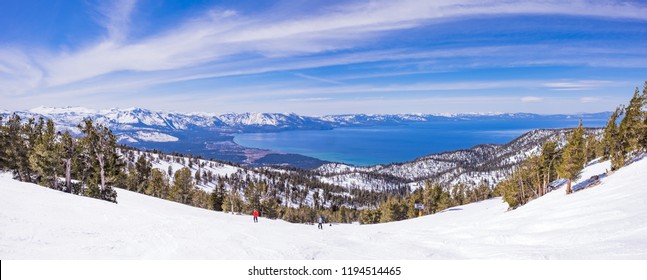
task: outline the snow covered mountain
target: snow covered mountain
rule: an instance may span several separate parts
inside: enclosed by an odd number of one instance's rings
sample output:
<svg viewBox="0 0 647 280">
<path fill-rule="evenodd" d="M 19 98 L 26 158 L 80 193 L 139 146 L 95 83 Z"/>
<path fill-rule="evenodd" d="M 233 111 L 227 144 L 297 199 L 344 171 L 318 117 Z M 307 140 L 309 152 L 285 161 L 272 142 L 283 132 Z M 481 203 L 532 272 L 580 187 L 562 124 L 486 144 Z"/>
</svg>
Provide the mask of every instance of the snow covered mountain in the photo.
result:
<svg viewBox="0 0 647 280">
<path fill-rule="evenodd" d="M 5 175 L 0 176 L 0 259 L 488 259 L 647 259 L 647 190 L 644 183 L 647 179 L 647 159 L 641 159 L 601 179 L 601 184 L 566 195 L 563 187 L 512 211 L 500 198 L 454 207 L 440 213 L 410 220 L 374 225 L 336 224 L 318 231 L 315 225 L 296 224 L 262 218 L 256 225 L 247 215 L 233 215 L 196 208 L 119 189 L 119 205 L 52 190 L 34 184 L 18 182 Z M 603 174 L 609 167 L 609 161 L 586 166 L 577 185 L 594 175 Z"/>
<path fill-rule="evenodd" d="M 79 107 L 56 108 L 38 107 L 25 112 L 15 112 L 24 117 L 53 119 L 60 130 L 67 129 L 78 133 L 77 125 L 85 118 L 90 118 L 111 128 L 121 143 L 141 149 L 155 149 L 167 152 L 178 152 L 226 161 L 254 165 L 284 163 L 303 168 L 319 167 L 314 170 L 319 181 L 344 187 L 379 191 L 392 190 L 404 187 L 418 188 L 426 179 L 450 185 L 462 183 L 474 186 L 484 182 L 490 186 L 494 186 L 511 172 L 513 166 L 539 150 L 540 146 L 548 139 L 563 141 L 568 130 L 537 130 L 529 132 L 505 145 L 480 145 L 467 149 L 424 156 L 409 162 L 363 167 L 358 167 L 337 163 L 330 163 L 300 155 L 280 154 L 258 149 L 243 147 L 233 142 L 233 134 L 238 133 L 272 131 L 296 129 L 325 129 L 348 126 L 393 125 L 455 118 L 466 119 L 533 119 L 541 116 L 530 114 L 467 114 L 446 116 L 417 114 L 385 115 L 370 115 L 362 114 L 309 117 L 293 114 L 261 113 L 221 114 L 195 113 L 187 114 L 152 111 L 138 108 L 95 110 Z M 561 115 L 540 117 L 566 118 L 571 117 L 604 117 L 605 113 L 567 116 Z M 4 112 L 0 114 L 6 116 L 11 112 Z"/>
<path fill-rule="evenodd" d="M 181 113 L 159 112 L 138 108 L 95 110 L 81 107 L 72 107 L 58 108 L 41 106 L 27 111 L 15 111 L 20 116 L 37 118 L 41 117 L 52 119 L 60 128 L 75 130 L 76 125 L 86 117 L 108 126 L 116 132 L 127 135 L 130 130 L 147 130 L 170 133 L 198 128 L 231 133 L 242 132 L 257 132 L 300 129 L 328 129 L 336 127 L 382 125 L 432 121 L 430 120 L 452 118 L 469 119 L 477 118 L 498 119 L 523 118 L 530 119 L 541 116 L 527 113 L 485 115 L 481 114 L 458 114 L 454 115 L 416 114 L 375 115 L 360 114 L 332 115 L 320 117 L 301 116 L 293 113 L 232 113 L 222 114 L 200 113 Z M 609 113 L 598 113 L 596 114 L 572 115 L 573 118 L 582 117 L 602 116 L 606 117 Z M 7 116 L 13 112 L 1 111 L 0 115 Z M 554 115 L 551 117 L 562 118 L 566 115 Z M 145 138 L 132 137 L 137 140 L 146 141 Z"/>
<path fill-rule="evenodd" d="M 541 146 L 547 141 L 556 141 L 561 145 L 565 144 L 569 129 L 541 129 L 528 132 L 508 143 L 503 145 L 488 144 L 475 146 L 469 149 L 447 152 L 425 156 L 409 162 L 363 167 L 358 167 L 337 163 L 327 163 L 313 170 L 326 182 L 341 184 L 348 187 L 365 188 L 388 185 L 393 187 L 407 184 L 414 188 L 423 186 L 425 179 L 447 185 L 453 185 L 461 183 L 476 187 L 483 182 L 492 188 L 511 173 L 515 165 L 525 160 L 530 156 L 540 154 Z M 587 133 L 599 135 L 603 133 L 601 129 L 587 129 Z"/>
<path fill-rule="evenodd" d="M 68 130 L 74 133 L 79 133 L 77 126 L 84 118 L 90 118 L 110 128 L 117 136 L 120 143 L 143 149 L 155 149 L 167 152 L 175 152 L 188 153 L 214 159 L 254 165 L 273 164 L 285 164 L 302 168 L 315 168 L 327 162 L 321 160 L 296 154 L 283 154 L 270 151 L 240 146 L 233 141 L 234 135 L 238 133 L 271 132 L 290 130 L 314 130 L 331 129 L 339 127 L 353 127 L 383 125 L 397 125 L 439 121 L 472 120 L 501 120 L 516 119 L 531 120 L 539 118 L 544 120 L 571 118 L 607 118 L 609 113 L 604 113 L 577 115 L 555 115 L 545 116 L 522 113 L 512 114 L 458 114 L 450 115 L 416 114 L 379 115 L 357 114 L 335 115 L 319 117 L 300 116 L 295 114 L 269 113 L 227 113 L 229 114 L 159 112 L 138 108 L 96 110 L 80 107 L 53 108 L 49 107 L 39 107 L 26 111 L 10 112 L 0 110 L 0 116 L 6 117 L 14 112 L 24 118 L 41 118 L 52 119 L 60 130 Z M 381 173 L 402 177 L 387 167 Z M 454 168 L 455 164 L 445 168 Z"/>
</svg>

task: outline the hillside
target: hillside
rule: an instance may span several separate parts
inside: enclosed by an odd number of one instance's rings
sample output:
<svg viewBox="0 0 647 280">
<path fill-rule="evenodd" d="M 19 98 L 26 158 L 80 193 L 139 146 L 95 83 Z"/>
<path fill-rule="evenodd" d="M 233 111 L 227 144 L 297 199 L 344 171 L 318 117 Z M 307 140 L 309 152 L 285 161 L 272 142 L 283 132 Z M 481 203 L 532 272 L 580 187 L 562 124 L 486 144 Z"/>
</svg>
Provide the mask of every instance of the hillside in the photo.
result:
<svg viewBox="0 0 647 280">
<path fill-rule="evenodd" d="M 480 185 L 484 180 L 486 185 L 493 187 L 504 178 L 509 175 L 515 165 L 525 160 L 531 155 L 539 153 L 542 144 L 548 141 L 557 141 L 561 146 L 565 143 L 567 134 L 572 130 L 569 129 L 538 129 L 526 133 L 503 145 L 489 144 L 480 145 L 467 149 L 428 155 L 409 162 L 363 167 L 358 167 L 337 163 L 330 163 L 322 165 L 314 170 L 320 175 L 323 181 L 342 185 L 348 187 L 370 188 L 370 186 L 380 186 L 393 187 L 407 183 L 414 188 L 421 186 L 426 180 L 452 185 L 462 183 L 473 186 Z M 587 132 L 598 136 L 602 134 L 602 129 L 587 129 Z"/>
<path fill-rule="evenodd" d="M 600 185 L 565 195 L 563 189 L 556 190 L 513 211 L 507 211 L 507 205 L 498 198 L 452 208 L 438 214 L 405 221 L 373 225 L 332 225 L 318 231 L 315 225 L 291 224 L 283 221 L 263 219 L 257 224 L 252 223 L 251 217 L 227 214 L 195 208 L 119 189 L 119 204 L 67 194 L 14 180 L 4 173 L 0 179 L 0 259 L 473 259 L 647 259 L 647 174 L 647 159 L 642 159 L 602 179 Z M 604 172 L 610 167 L 608 161 L 588 166 L 577 183 Z"/>
</svg>

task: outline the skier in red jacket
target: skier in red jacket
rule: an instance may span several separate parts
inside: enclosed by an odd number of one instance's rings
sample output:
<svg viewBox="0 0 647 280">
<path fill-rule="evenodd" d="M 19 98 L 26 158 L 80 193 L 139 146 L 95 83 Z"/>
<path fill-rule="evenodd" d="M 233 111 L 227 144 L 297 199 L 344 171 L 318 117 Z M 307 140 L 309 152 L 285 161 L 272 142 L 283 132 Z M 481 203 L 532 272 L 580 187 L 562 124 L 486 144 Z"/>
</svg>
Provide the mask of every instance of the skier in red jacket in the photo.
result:
<svg viewBox="0 0 647 280">
<path fill-rule="evenodd" d="M 255 209 L 254 208 L 253 217 L 254 223 L 257 223 L 258 221 L 259 212 Z"/>
</svg>

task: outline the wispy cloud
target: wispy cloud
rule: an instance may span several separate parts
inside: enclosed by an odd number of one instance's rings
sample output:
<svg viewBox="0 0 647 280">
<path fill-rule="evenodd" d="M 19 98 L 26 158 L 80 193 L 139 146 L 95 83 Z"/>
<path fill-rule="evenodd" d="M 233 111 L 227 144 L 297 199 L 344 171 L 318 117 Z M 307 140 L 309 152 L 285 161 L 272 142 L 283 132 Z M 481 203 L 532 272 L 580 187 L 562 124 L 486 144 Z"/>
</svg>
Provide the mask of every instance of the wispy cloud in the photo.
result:
<svg viewBox="0 0 647 280">
<path fill-rule="evenodd" d="M 552 82 L 546 83 L 543 85 L 554 90 L 572 91 L 576 91 L 589 90 L 599 88 L 610 85 L 614 83 L 613 81 L 597 80 L 583 80 L 579 81 L 566 81 Z"/>
<path fill-rule="evenodd" d="M 521 98 L 521 101 L 524 103 L 534 103 L 543 101 L 543 98 L 532 96 L 525 96 Z"/>
<path fill-rule="evenodd" d="M 596 97 L 582 97 L 581 99 L 580 97 L 580 102 L 583 103 L 591 103 L 600 101 L 603 99 Z"/>
<path fill-rule="evenodd" d="M 425 1 L 377 1 L 344 3 L 332 5 L 313 13 L 283 15 L 266 12 L 249 13 L 216 7 L 196 17 L 183 20 L 172 27 L 141 38 L 129 38 L 133 13 L 139 4 L 134 0 L 122 0 L 96 8 L 100 15 L 97 20 L 105 29 L 108 35 L 97 39 L 96 43 L 72 51 L 3 49 L 0 45 L 0 95 L 28 92 L 32 94 L 68 96 L 130 91 L 166 84 L 195 80 L 282 71 L 295 71 L 319 67 L 386 61 L 404 65 L 408 63 L 418 66 L 429 63 L 422 69 L 353 75 L 341 75 L 340 79 L 295 73 L 295 76 L 332 85 L 328 88 L 282 89 L 276 91 L 280 96 L 315 93 L 332 94 L 371 92 L 395 92 L 492 89 L 510 87 L 537 87 L 537 81 L 528 81 L 444 83 L 419 83 L 382 85 L 346 84 L 353 76 L 377 78 L 422 73 L 432 73 L 446 69 L 475 67 L 579 64 L 594 63 L 604 65 L 612 62 L 596 59 L 595 52 L 608 51 L 583 47 L 576 50 L 554 48 L 554 45 L 497 46 L 439 47 L 435 50 L 371 49 L 371 44 L 400 31 L 473 16 L 543 14 L 571 15 L 607 18 L 617 18 L 646 21 L 647 6 L 636 2 L 596 1 L 558 1 L 554 0 L 530 1 L 457 0 Z M 587 90 L 608 86 L 610 81 L 550 81 L 540 86 L 556 90 Z M 528 96 L 521 99 L 525 102 L 538 102 L 531 99 L 536 97 Z M 639 65 L 643 62 L 621 55 Z M 610 49 L 612 54 L 622 50 Z M 583 55 L 573 57 L 574 51 Z"/>
<path fill-rule="evenodd" d="M 321 82 L 332 84 L 335 84 L 338 85 L 343 83 L 334 80 L 317 77 L 300 73 L 294 73 L 295 76 L 301 77 L 307 79 L 316 81 Z"/>
<path fill-rule="evenodd" d="M 101 2 L 97 8 L 99 15 L 97 22 L 105 28 L 108 33 L 108 40 L 115 41 L 122 41 L 127 37 L 130 29 L 131 15 L 137 3 L 137 0 L 119 0 L 115 1 L 109 1 Z"/>
<path fill-rule="evenodd" d="M 294 98 L 286 99 L 286 101 L 293 102 L 317 102 L 324 101 L 333 100 L 333 98 L 327 97 L 313 97 L 309 98 Z"/>
</svg>

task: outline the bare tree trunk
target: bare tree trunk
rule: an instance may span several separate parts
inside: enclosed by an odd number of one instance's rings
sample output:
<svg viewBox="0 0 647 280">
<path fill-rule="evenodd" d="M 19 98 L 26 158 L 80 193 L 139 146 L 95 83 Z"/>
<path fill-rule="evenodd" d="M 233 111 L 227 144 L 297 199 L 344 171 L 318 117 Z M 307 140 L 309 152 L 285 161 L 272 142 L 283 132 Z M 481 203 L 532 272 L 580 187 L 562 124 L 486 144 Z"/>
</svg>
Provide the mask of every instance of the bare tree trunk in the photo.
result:
<svg viewBox="0 0 647 280">
<path fill-rule="evenodd" d="M 58 175 L 56 172 L 54 175 L 54 189 L 59 190 L 59 184 Z"/>
<path fill-rule="evenodd" d="M 71 193 L 71 159 L 65 159 L 66 171 L 65 170 L 66 186 L 66 192 Z"/>
<path fill-rule="evenodd" d="M 548 181 L 548 176 L 550 175 L 545 175 L 544 178 L 543 183 L 541 189 L 541 193 L 540 195 L 542 196 L 546 194 Z"/>
<path fill-rule="evenodd" d="M 99 162 L 100 168 L 100 174 L 101 184 L 100 189 L 101 191 L 105 190 L 105 175 L 104 160 L 102 156 L 99 155 L 101 154 L 97 154 L 97 158 Z"/>
<path fill-rule="evenodd" d="M 539 172 L 537 174 L 537 191 L 534 193 L 538 196 L 537 197 L 541 196 L 542 181 Z"/>
<path fill-rule="evenodd" d="M 519 176 L 519 182 L 521 190 L 521 196 L 522 194 L 521 200 L 521 204 L 525 204 L 525 195 L 523 183 L 521 176 Z"/>
<path fill-rule="evenodd" d="M 572 192 L 571 185 L 571 179 L 568 179 L 566 191 L 566 194 L 570 194 Z"/>
</svg>

